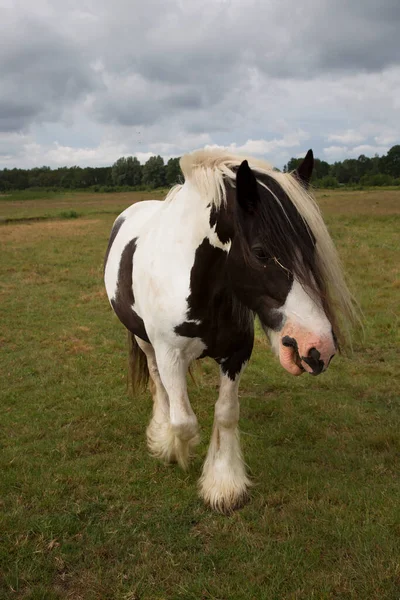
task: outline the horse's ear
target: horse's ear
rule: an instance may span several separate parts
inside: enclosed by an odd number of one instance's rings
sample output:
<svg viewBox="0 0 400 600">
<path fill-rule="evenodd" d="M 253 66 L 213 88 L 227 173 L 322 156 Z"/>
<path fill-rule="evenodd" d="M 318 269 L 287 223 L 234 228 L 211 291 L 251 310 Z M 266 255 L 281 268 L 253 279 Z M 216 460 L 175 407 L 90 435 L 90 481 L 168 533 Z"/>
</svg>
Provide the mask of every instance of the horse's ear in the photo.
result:
<svg viewBox="0 0 400 600">
<path fill-rule="evenodd" d="M 307 153 L 304 159 L 298 167 L 294 173 L 297 179 L 307 188 L 308 188 L 312 175 L 314 164 L 314 159 L 313 152 L 310 148 Z"/>
<path fill-rule="evenodd" d="M 238 203 L 245 212 L 253 213 L 259 201 L 259 197 L 256 178 L 248 164 L 248 160 L 244 160 L 238 168 L 236 178 L 236 195 Z"/>
</svg>

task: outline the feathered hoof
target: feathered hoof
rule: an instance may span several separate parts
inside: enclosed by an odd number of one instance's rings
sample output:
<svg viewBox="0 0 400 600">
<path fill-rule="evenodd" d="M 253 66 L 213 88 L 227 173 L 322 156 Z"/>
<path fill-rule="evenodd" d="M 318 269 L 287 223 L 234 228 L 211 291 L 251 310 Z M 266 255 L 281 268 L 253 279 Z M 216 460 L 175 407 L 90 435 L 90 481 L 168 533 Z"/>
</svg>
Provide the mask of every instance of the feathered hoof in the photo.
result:
<svg viewBox="0 0 400 600">
<path fill-rule="evenodd" d="M 152 456 L 161 460 L 166 463 L 178 463 L 181 468 L 187 470 L 194 449 L 197 445 L 200 439 L 198 434 L 188 440 L 182 440 L 177 436 L 169 422 L 164 422 L 160 423 L 152 419 L 147 429 L 147 442 L 149 450 Z"/>
<path fill-rule="evenodd" d="M 187 470 L 191 459 L 193 457 L 195 448 L 199 443 L 200 437 L 197 433 L 194 437 L 189 440 L 182 440 L 175 435 L 175 453 L 176 461 L 183 470 Z"/>
<path fill-rule="evenodd" d="M 225 515 L 230 515 L 235 511 L 241 508 L 248 503 L 250 497 L 248 489 L 251 484 L 246 476 L 243 481 L 230 482 L 216 481 L 211 481 L 206 477 L 202 477 L 199 484 L 199 493 L 205 504 L 215 511 Z"/>
</svg>

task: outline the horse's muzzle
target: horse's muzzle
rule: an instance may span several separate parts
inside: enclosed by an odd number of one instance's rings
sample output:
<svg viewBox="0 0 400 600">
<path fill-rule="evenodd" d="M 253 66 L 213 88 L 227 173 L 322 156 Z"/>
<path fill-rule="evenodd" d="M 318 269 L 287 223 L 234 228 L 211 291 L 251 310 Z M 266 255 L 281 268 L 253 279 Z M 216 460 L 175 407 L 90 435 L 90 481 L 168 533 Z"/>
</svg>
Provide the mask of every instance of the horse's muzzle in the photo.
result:
<svg viewBox="0 0 400 600">
<path fill-rule="evenodd" d="M 329 336 L 325 336 L 320 339 L 313 339 L 307 342 L 305 337 L 300 345 L 297 339 L 288 335 L 282 336 L 280 352 L 279 355 L 281 364 L 287 371 L 294 375 L 300 375 L 305 371 L 312 375 L 316 376 L 326 370 L 336 352 L 336 345 L 334 339 L 329 339 Z"/>
</svg>

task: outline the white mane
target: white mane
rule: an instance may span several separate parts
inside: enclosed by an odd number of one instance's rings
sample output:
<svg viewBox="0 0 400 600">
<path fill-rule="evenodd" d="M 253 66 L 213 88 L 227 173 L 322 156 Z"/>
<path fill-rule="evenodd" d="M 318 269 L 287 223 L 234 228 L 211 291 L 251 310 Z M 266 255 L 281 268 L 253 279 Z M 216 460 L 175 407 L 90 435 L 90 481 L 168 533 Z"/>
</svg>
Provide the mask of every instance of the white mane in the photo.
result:
<svg viewBox="0 0 400 600">
<path fill-rule="evenodd" d="M 236 173 L 232 170 L 247 159 L 250 168 L 256 173 L 267 175 L 272 178 L 279 184 L 304 220 L 315 237 L 317 258 L 321 274 L 326 285 L 328 295 L 327 302 L 330 311 L 337 322 L 341 324 L 343 329 L 348 333 L 351 323 L 358 320 L 357 313 L 354 306 L 354 300 L 346 285 L 341 264 L 335 247 L 325 225 L 319 208 L 311 194 L 303 187 L 292 173 L 282 173 L 274 169 L 268 162 L 248 156 L 241 156 L 230 153 L 223 149 L 204 148 L 183 156 L 180 160 L 180 166 L 186 180 L 196 187 L 206 203 L 218 208 L 226 203 L 226 182 L 235 185 Z M 167 199 L 171 201 L 181 186 L 177 186 L 168 193 Z M 280 200 L 276 196 L 265 184 L 260 182 L 271 194 L 280 205 Z M 343 340 L 348 337 L 345 332 Z"/>
</svg>

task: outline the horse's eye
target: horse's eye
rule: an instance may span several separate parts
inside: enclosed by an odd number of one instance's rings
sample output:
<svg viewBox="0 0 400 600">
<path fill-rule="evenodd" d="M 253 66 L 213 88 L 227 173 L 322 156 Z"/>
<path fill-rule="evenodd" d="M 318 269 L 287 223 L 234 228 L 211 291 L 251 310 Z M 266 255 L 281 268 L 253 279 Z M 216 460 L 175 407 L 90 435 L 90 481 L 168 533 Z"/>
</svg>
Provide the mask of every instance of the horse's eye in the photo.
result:
<svg viewBox="0 0 400 600">
<path fill-rule="evenodd" d="M 253 248 L 253 252 L 256 258 L 261 261 L 264 262 L 266 262 L 267 261 L 269 257 L 266 255 L 265 250 L 261 247 L 255 247 L 257 248 Z"/>
</svg>

